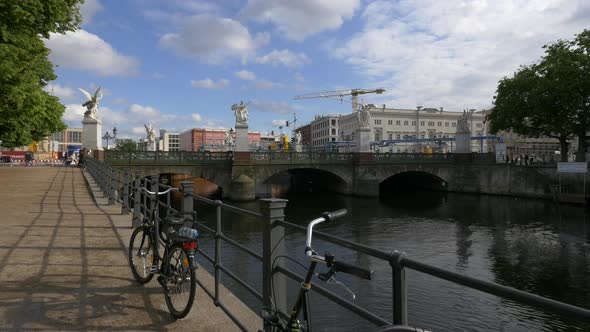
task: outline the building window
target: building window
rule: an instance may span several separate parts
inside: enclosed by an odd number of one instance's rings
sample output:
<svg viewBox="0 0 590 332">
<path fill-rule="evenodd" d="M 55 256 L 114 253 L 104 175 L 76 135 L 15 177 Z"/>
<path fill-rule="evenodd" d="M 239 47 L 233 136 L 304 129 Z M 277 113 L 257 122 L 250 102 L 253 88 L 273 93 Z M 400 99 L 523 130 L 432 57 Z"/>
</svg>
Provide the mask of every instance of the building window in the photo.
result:
<svg viewBox="0 0 590 332">
<path fill-rule="evenodd" d="M 482 128 L 482 124 L 481 123 L 477 123 L 476 126 L 476 128 Z"/>
<path fill-rule="evenodd" d="M 449 122 L 445 122 L 445 127 L 449 127 Z"/>
<path fill-rule="evenodd" d="M 393 139 L 393 133 L 388 133 L 388 139 L 391 140 Z"/>
<path fill-rule="evenodd" d="M 429 121 L 428 124 L 428 126 L 434 126 L 434 121 Z"/>
<path fill-rule="evenodd" d="M 335 138 L 330 139 L 334 142 L 335 140 L 336 142 L 336 138 Z"/>
<path fill-rule="evenodd" d="M 424 133 L 423 135 L 422 133 L 420 136 L 421 139 L 424 139 L 425 137 Z"/>
<path fill-rule="evenodd" d="M 332 128 L 331 130 L 331 134 L 334 135 L 336 135 L 336 129 Z"/>
<path fill-rule="evenodd" d="M 401 125 L 401 121 L 400 120 L 396 120 L 396 125 Z"/>
<path fill-rule="evenodd" d="M 412 121 L 412 126 L 415 126 L 416 125 L 416 121 Z"/>
<path fill-rule="evenodd" d="M 401 134 L 397 133 L 399 134 L 396 134 L 396 139 L 400 139 L 401 138 Z"/>
<path fill-rule="evenodd" d="M 440 127 L 442 126 L 442 122 L 439 121 L 438 124 L 439 128 Z"/>
<path fill-rule="evenodd" d="M 452 122 L 452 127 L 456 127 L 456 122 Z"/>
<path fill-rule="evenodd" d="M 388 120 L 388 125 L 392 125 L 393 124 L 393 120 Z"/>
<path fill-rule="evenodd" d="M 333 119 L 331 121 L 332 126 L 336 126 L 336 121 L 337 120 Z"/>
<path fill-rule="evenodd" d="M 404 122 L 404 125 L 408 126 L 406 125 L 408 125 L 408 121 L 406 119 Z"/>
<path fill-rule="evenodd" d="M 375 123 L 376 125 L 381 124 L 381 120 L 375 120 Z"/>
<path fill-rule="evenodd" d="M 425 122 L 424 121 L 420 121 L 420 126 L 424 126 L 425 124 Z"/>
</svg>

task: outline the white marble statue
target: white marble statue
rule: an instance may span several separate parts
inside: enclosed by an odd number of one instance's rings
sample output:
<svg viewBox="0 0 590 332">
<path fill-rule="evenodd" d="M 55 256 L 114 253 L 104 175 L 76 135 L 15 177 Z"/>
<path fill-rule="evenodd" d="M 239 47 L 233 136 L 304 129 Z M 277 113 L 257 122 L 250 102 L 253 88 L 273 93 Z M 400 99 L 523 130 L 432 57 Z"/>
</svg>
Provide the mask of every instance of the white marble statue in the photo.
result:
<svg viewBox="0 0 590 332">
<path fill-rule="evenodd" d="M 233 146 L 234 145 L 234 141 L 232 136 L 232 132 L 231 130 L 227 130 L 225 133 L 226 136 L 224 142 L 225 146 L 229 148 Z"/>
<path fill-rule="evenodd" d="M 84 103 L 81 105 L 87 108 L 87 110 L 84 114 L 84 118 L 87 119 L 97 119 L 97 118 L 96 114 L 100 99 L 102 99 L 103 96 L 101 88 L 99 87 L 94 94 L 95 95 L 92 95 L 88 92 L 80 88 L 79 89 L 87 98 L 88 100 Z"/>
<path fill-rule="evenodd" d="M 294 142 L 296 144 L 301 144 L 302 142 L 302 136 L 300 131 L 298 131 L 295 133 Z"/>
<path fill-rule="evenodd" d="M 363 107 L 359 112 L 358 110 L 358 115 L 359 127 L 362 128 L 369 128 L 370 126 L 370 112 L 368 107 Z"/>
<path fill-rule="evenodd" d="M 457 122 L 457 128 L 456 132 L 461 133 L 470 133 L 469 122 L 469 115 L 464 111 L 462 115 L 459 118 Z"/>
<path fill-rule="evenodd" d="M 235 117 L 236 121 L 236 125 L 248 125 L 248 116 L 247 105 L 242 102 L 244 101 L 240 101 L 240 104 L 233 104 L 231 108 L 234 112 Z"/>
<path fill-rule="evenodd" d="M 155 134 L 154 129 L 153 129 L 151 124 L 149 125 L 144 124 L 145 130 L 146 128 L 147 139 L 150 143 L 151 142 L 155 141 Z"/>
</svg>

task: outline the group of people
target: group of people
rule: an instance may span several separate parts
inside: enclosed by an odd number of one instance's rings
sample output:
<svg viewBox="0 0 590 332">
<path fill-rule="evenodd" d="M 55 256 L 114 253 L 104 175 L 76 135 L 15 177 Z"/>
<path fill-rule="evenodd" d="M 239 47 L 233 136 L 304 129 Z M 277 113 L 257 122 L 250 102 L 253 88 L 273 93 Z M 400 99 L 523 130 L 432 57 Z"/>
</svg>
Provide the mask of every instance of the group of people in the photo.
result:
<svg viewBox="0 0 590 332">
<path fill-rule="evenodd" d="M 525 154 L 514 155 L 510 154 L 505 158 L 505 163 L 509 164 L 518 165 L 530 165 L 540 160 L 535 156 L 534 152 L 530 157 L 529 155 L 525 153 Z"/>
</svg>

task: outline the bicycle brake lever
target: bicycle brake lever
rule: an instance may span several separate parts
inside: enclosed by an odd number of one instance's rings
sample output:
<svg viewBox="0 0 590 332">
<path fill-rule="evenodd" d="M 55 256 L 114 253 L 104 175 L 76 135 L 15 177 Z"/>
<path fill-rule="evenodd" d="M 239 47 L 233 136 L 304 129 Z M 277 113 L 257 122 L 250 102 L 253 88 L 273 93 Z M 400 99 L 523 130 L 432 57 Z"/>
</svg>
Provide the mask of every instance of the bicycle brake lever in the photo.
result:
<svg viewBox="0 0 590 332">
<path fill-rule="evenodd" d="M 341 282 L 337 280 L 336 280 L 334 275 L 332 275 L 330 279 L 325 282 L 330 283 L 336 284 L 342 287 L 351 294 L 353 302 L 356 298 L 356 297 L 355 293 L 344 284 Z"/>
</svg>

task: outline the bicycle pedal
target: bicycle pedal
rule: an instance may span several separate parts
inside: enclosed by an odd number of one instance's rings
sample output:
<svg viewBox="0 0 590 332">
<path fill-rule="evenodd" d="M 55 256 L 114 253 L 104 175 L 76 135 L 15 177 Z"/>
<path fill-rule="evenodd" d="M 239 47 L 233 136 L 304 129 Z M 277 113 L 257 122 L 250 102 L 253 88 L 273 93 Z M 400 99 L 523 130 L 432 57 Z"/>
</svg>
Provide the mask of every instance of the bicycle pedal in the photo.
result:
<svg viewBox="0 0 590 332">
<path fill-rule="evenodd" d="M 170 291 L 169 290 L 167 285 L 166 282 L 165 278 L 163 276 L 159 276 L 158 275 L 157 280 L 161 286 L 164 290 L 166 292 Z"/>
<path fill-rule="evenodd" d="M 149 272 L 152 274 L 157 273 L 158 269 L 156 265 L 152 265 L 149 269 Z"/>
</svg>

